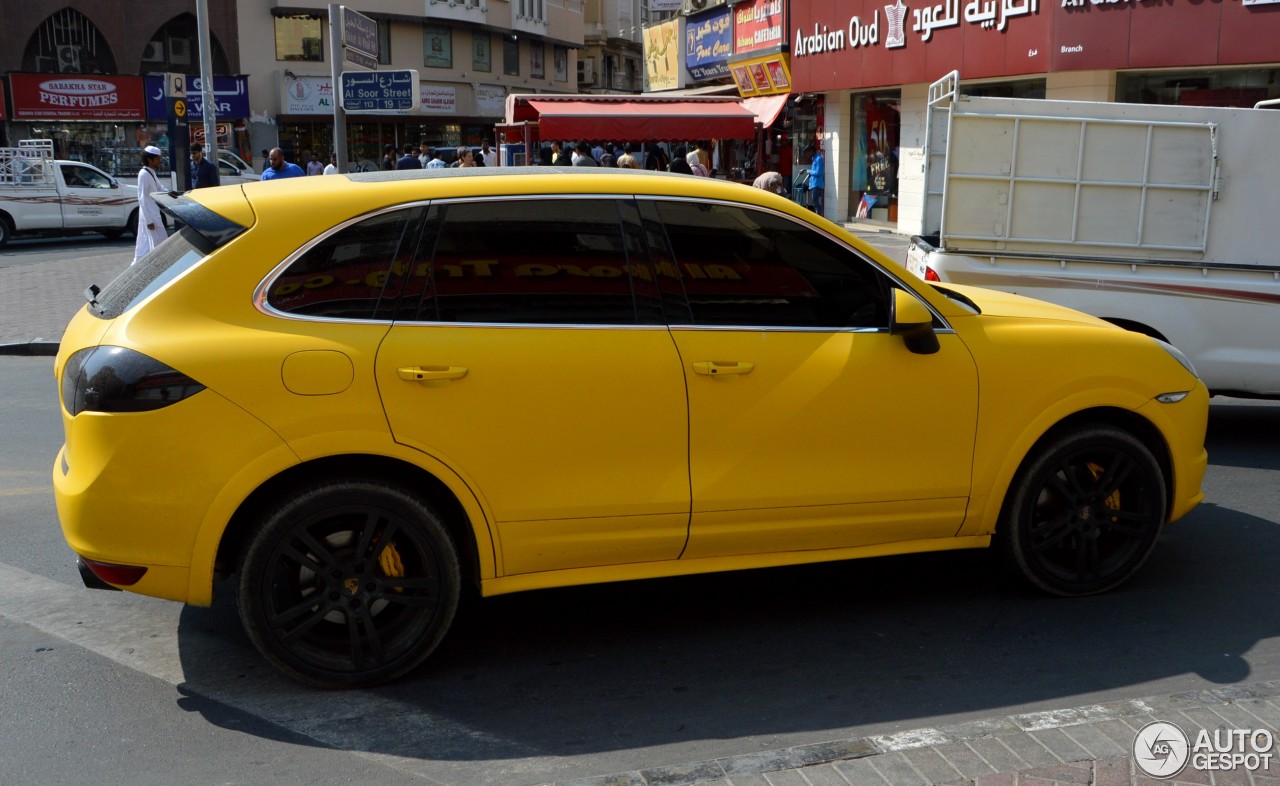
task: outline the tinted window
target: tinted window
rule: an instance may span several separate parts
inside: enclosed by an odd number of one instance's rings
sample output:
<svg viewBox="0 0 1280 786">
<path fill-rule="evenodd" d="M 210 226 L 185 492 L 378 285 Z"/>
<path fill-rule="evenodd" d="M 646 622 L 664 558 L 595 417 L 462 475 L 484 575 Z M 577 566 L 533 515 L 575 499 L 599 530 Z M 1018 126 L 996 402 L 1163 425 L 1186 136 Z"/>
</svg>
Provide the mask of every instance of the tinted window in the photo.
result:
<svg viewBox="0 0 1280 786">
<path fill-rule="evenodd" d="M 628 264 L 645 265 L 645 259 L 634 259 L 641 251 L 637 220 L 627 222 L 635 230 L 624 235 L 617 199 L 514 199 L 455 203 L 439 206 L 439 225 L 430 229 L 432 253 L 430 269 L 433 285 L 417 318 L 428 321 L 503 323 L 580 324 L 633 324 L 637 322 L 637 301 Z M 647 308 L 657 312 L 652 297 Z"/>
<path fill-rule="evenodd" d="M 871 264 L 847 248 L 799 222 L 769 212 L 730 205 L 665 201 L 657 203 L 669 246 L 671 265 L 654 256 L 659 276 L 678 277 L 688 302 L 694 324 L 836 328 L 884 328 L 888 327 L 887 280 Z"/>
<path fill-rule="evenodd" d="M 348 319 L 377 319 L 379 305 L 385 297 L 389 303 L 395 296 L 394 287 L 387 287 L 390 278 L 398 286 L 402 276 L 389 277 L 393 267 L 401 271 L 410 269 L 423 209 L 409 208 L 376 215 L 359 221 L 328 236 L 309 249 L 293 262 L 283 274 L 273 281 L 268 292 L 267 302 L 274 308 L 290 314 Z"/>
</svg>

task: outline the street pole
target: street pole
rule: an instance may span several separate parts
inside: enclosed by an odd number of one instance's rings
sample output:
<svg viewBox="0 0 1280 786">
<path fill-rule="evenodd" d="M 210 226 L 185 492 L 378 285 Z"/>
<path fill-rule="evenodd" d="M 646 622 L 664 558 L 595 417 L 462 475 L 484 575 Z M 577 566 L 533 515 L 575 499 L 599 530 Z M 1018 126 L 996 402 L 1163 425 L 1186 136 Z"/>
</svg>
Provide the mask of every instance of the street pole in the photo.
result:
<svg viewBox="0 0 1280 786">
<path fill-rule="evenodd" d="M 216 123 L 216 101 L 214 91 L 214 81 L 211 62 L 210 32 L 208 17 L 208 0 L 196 0 L 202 94 L 201 98 L 206 157 L 218 168 L 218 163 Z"/>
<path fill-rule="evenodd" d="M 342 103 L 341 73 L 343 53 L 343 26 L 342 22 L 343 6 L 336 4 L 328 4 L 330 37 L 329 57 L 331 64 L 331 82 L 333 90 L 334 124 L 333 145 L 337 160 L 338 171 L 344 174 L 347 170 L 347 136 L 345 112 Z"/>
</svg>

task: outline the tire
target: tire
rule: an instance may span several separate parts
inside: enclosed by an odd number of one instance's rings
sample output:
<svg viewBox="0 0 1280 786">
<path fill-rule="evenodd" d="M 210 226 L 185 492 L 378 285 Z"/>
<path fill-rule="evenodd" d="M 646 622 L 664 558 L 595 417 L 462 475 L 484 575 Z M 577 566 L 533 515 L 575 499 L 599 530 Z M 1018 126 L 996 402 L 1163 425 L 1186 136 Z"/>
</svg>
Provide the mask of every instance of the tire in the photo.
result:
<svg viewBox="0 0 1280 786">
<path fill-rule="evenodd" d="M 0 215 L 0 247 L 4 247 L 12 237 L 13 231 L 8 219 L 6 216 Z"/>
<path fill-rule="evenodd" d="M 1166 485 L 1160 466 L 1148 448 L 1132 435 L 1114 427 L 1098 425 L 1076 429 L 1054 438 L 1026 459 L 1012 483 L 996 534 L 996 542 L 1008 564 L 1031 584 L 1054 595 L 1079 596 L 1101 593 L 1117 587 L 1137 572 L 1154 547 L 1166 515 Z"/>
<path fill-rule="evenodd" d="M 112 240 L 120 238 L 124 233 L 123 229 L 116 228 L 115 229 L 100 230 L 105 237 Z"/>
<path fill-rule="evenodd" d="M 460 594 L 460 570 L 457 552 L 439 516 L 420 499 L 398 488 L 369 480 L 330 481 L 305 488 L 270 511 L 246 551 L 240 568 L 238 604 L 242 622 L 252 642 L 272 664 L 294 679 L 321 688 L 347 688 L 371 686 L 393 680 L 420 665 L 442 641 L 454 618 Z"/>
<path fill-rule="evenodd" d="M 132 236 L 136 238 L 138 231 L 139 211 L 135 209 L 130 215 L 127 223 L 127 227 L 126 231 Z"/>
</svg>

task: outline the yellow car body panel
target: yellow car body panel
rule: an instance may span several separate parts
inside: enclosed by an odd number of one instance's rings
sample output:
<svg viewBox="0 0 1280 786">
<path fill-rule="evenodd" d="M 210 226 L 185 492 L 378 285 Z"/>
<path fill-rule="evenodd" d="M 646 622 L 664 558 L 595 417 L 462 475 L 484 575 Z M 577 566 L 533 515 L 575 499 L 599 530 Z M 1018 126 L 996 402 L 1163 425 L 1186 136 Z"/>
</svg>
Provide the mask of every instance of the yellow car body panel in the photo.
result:
<svg viewBox="0 0 1280 786">
<path fill-rule="evenodd" d="M 478 575 L 483 593 L 988 545 L 1008 486 L 1031 447 L 1062 420 L 1088 410 L 1112 410 L 1143 421 L 1164 440 L 1171 467 L 1169 520 L 1199 502 L 1207 399 L 1203 386 L 1149 340 L 1050 304 L 955 287 L 981 307 L 978 316 L 834 225 L 775 195 L 726 183 L 621 171 L 614 173 L 418 177 L 296 179 L 193 192 L 187 197 L 246 229 L 140 305 L 107 322 L 82 309 L 68 328 L 54 369 L 59 377 L 71 352 L 101 344 L 135 348 L 209 388 L 185 401 L 147 414 L 64 413 L 66 471 L 55 465 L 55 494 L 67 541 L 86 558 L 150 568 L 133 591 L 201 604 L 211 602 L 215 559 L 230 519 L 254 491 L 292 467 L 336 456 L 363 455 L 393 459 L 432 475 L 457 499 L 476 542 Z M 648 325 L 623 329 L 417 325 L 288 318 L 252 301 L 279 266 L 323 231 L 388 207 L 438 199 L 637 194 L 658 198 L 716 200 L 766 209 L 802 220 L 864 254 L 946 320 L 937 354 L 916 354 L 889 333 L 693 330 Z M 405 379 L 402 369 L 465 369 L 465 375 L 444 381 Z M 749 373 L 711 378 L 693 364 L 753 364 Z M 546 480 L 576 479 L 579 495 L 568 499 Z M 871 419 L 840 421 L 839 412 L 875 407 Z M 1156 394 L 1187 392 L 1180 403 L 1156 403 Z"/>
</svg>

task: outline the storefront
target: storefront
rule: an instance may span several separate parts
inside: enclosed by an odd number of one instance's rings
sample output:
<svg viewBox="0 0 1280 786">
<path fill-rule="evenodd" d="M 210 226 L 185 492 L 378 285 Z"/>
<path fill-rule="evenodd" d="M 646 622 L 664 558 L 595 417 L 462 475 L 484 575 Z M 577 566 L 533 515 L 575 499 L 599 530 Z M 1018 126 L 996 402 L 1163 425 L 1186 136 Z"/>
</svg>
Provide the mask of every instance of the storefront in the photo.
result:
<svg viewBox="0 0 1280 786">
<path fill-rule="evenodd" d="M 347 157 L 355 168 L 378 169 L 386 144 L 401 149 L 407 144 L 449 148 L 464 145 L 477 145 L 486 139 L 493 140 L 492 127 L 502 116 L 506 90 L 503 86 L 424 82 L 420 83 L 421 109 L 414 113 L 379 114 L 346 113 Z M 334 149 L 333 120 L 335 96 L 331 79 L 327 77 L 286 77 L 281 115 L 277 119 L 278 140 L 287 160 L 302 161 L 313 151 L 325 162 Z"/>
<path fill-rule="evenodd" d="M 964 94 L 1016 97 L 1247 106 L 1280 93 L 1280 3 L 1255 0 L 1227 3 L 1195 3 L 1184 0 L 1152 4 L 1121 0 L 1069 0 L 1045 5 L 1036 0 L 948 0 L 939 5 L 917 7 L 906 0 L 887 6 L 880 0 L 852 0 L 835 6 L 810 0 L 796 0 L 790 4 L 789 44 L 793 87 L 798 102 L 811 95 L 818 107 L 825 97 L 825 121 L 814 130 L 826 151 L 828 218 L 845 221 L 860 214 L 895 223 L 901 231 L 916 231 L 922 218 L 924 121 L 929 83 L 958 68 Z"/>
<path fill-rule="evenodd" d="M 148 140 L 143 78 L 139 76 L 10 73 L 6 87 L 12 103 L 12 112 L 5 123 L 7 140 L 12 144 L 24 139 L 51 139 L 54 143 L 55 157 L 92 162 L 99 150 L 124 146 L 139 147 L 147 142 L 138 143 L 144 134 Z"/>
</svg>

